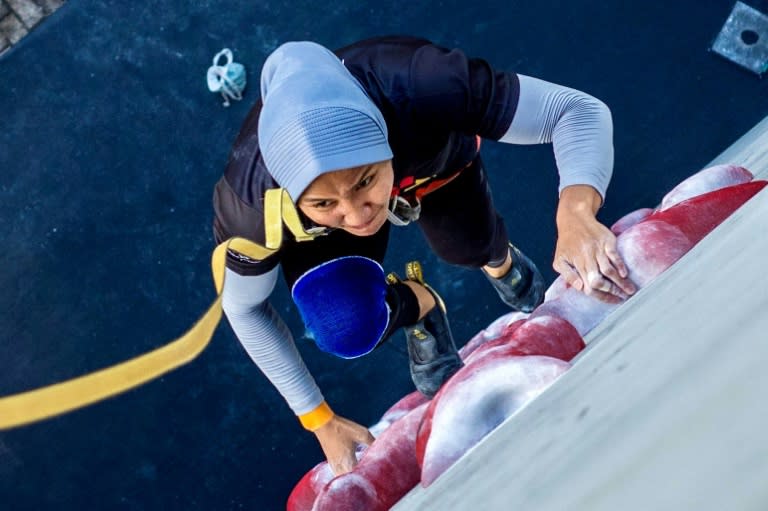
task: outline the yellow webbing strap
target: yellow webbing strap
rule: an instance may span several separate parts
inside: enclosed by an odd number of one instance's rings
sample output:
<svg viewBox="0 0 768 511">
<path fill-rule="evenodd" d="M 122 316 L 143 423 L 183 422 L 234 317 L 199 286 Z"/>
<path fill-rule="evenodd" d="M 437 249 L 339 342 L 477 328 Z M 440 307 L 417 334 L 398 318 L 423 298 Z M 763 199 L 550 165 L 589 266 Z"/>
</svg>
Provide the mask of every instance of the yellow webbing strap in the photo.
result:
<svg viewBox="0 0 768 511">
<path fill-rule="evenodd" d="M 34 390 L 0 398 L 0 430 L 20 426 L 56 416 L 94 403 L 146 383 L 192 360 L 203 351 L 208 344 L 222 316 L 222 294 L 227 250 L 231 249 L 255 260 L 261 260 L 276 252 L 282 243 L 283 221 L 298 241 L 307 241 L 317 236 L 303 230 L 299 216 L 287 192 L 282 189 L 268 190 L 265 195 L 265 247 L 243 238 L 232 238 L 222 243 L 214 250 L 211 263 L 214 280 L 218 296 L 203 316 L 181 337 L 157 349 L 124 362 L 83 376 Z"/>
</svg>

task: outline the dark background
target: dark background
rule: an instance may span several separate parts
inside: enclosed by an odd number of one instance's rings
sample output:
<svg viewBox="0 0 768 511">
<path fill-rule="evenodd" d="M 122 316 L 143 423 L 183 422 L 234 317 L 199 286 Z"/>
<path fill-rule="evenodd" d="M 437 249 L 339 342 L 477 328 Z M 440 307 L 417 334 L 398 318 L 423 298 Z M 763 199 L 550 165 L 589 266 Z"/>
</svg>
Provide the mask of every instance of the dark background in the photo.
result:
<svg viewBox="0 0 768 511">
<path fill-rule="evenodd" d="M 334 48 L 368 36 L 397 33 L 417 35 L 489 60 L 493 65 L 584 90 L 604 100 L 613 110 L 617 165 L 601 219 L 609 223 L 632 209 L 655 205 L 673 185 L 703 166 L 767 115 L 768 97 L 764 81 L 707 50 L 733 7 L 731 1 L 607 2 L 594 0 L 521 2 L 495 1 L 284 2 L 71 0 L 0 60 L 0 390 L 3 396 L 77 376 L 145 352 L 183 333 L 214 298 L 208 264 L 211 248 L 211 193 L 243 118 L 258 95 L 258 75 L 265 56 L 281 42 L 308 38 Z M 18 510 L 67 509 L 260 509 L 281 509 L 294 483 L 323 456 L 312 435 L 304 433 L 288 408 L 245 354 L 227 325 L 223 325 L 206 351 L 195 362 L 134 391 L 56 419 L 0 434 L 0 508 Z M 516 147 L 485 143 L 484 157 L 500 210 L 505 214 L 511 235 L 551 279 L 557 178 L 550 146 Z M 342 362 L 323 354 L 304 339 L 298 344 L 331 405 L 341 414 L 371 425 L 393 401 L 411 390 L 401 334 L 390 345 L 363 359 Z M 506 310 L 480 274 L 436 263 L 415 227 L 394 230 L 387 270 L 400 269 L 408 259 L 423 259 L 429 281 L 442 292 L 450 308 L 454 331 L 460 344 Z M 247 68 L 249 85 L 244 101 L 223 109 L 220 97 L 207 91 L 204 76 L 214 54 L 227 46 Z M 300 338 L 303 332 L 281 282 L 273 301 Z M 750 1 L 750 5 L 768 13 L 768 2 Z"/>
</svg>

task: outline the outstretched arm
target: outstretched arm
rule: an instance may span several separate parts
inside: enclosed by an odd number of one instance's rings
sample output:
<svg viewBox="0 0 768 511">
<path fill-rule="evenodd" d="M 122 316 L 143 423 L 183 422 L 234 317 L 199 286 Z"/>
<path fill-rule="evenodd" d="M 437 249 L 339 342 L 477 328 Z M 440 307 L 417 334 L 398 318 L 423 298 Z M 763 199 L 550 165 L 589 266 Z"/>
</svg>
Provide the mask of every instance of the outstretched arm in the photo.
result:
<svg viewBox="0 0 768 511">
<path fill-rule="evenodd" d="M 557 213 L 558 238 L 553 267 L 573 286 L 606 301 L 617 301 L 634 292 L 635 288 L 627 278 L 627 270 L 616 249 L 616 239 L 612 232 L 596 220 L 596 214 L 603 201 L 612 173 L 613 164 L 612 121 L 610 112 L 606 105 L 588 94 L 520 74 L 520 93 L 517 110 L 508 131 L 499 141 L 517 144 L 552 143 L 560 178 L 560 200 Z"/>
<path fill-rule="evenodd" d="M 352 470 L 356 463 L 355 452 L 358 444 L 369 444 L 374 440 L 367 428 L 334 414 L 325 402 L 321 392 L 308 370 L 295 345 L 294 339 L 287 326 L 267 300 L 275 285 L 278 270 L 276 268 L 265 274 L 254 276 L 242 276 L 227 268 L 223 299 L 223 308 L 234 331 L 247 353 L 282 395 L 304 426 L 315 433 L 334 473 L 339 474 Z"/>
</svg>

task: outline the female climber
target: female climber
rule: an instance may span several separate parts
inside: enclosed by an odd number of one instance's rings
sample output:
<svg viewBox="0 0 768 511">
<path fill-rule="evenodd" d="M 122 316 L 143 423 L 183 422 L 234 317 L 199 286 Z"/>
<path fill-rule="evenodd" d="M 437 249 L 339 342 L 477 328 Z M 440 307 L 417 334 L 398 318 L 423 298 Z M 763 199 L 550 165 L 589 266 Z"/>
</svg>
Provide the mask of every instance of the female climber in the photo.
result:
<svg viewBox="0 0 768 511">
<path fill-rule="evenodd" d="M 298 353 L 292 335 L 269 301 L 280 266 L 293 298 L 318 347 L 347 359 L 368 353 L 399 328 L 405 328 L 411 376 L 418 390 L 430 398 L 461 365 L 441 298 L 423 280 L 418 264 L 408 266 L 404 280 L 381 269 L 391 225 L 418 224 L 435 255 L 451 264 L 480 269 L 505 303 L 515 310 L 531 312 L 543 299 L 545 284 L 535 265 L 508 238 L 503 219 L 495 209 L 479 149 L 482 138 L 510 144 L 552 143 L 560 179 L 556 224 L 558 236 L 553 267 L 573 287 L 608 301 L 622 300 L 635 291 L 617 250 L 615 236 L 594 217 L 605 195 L 613 167 L 612 122 L 608 107 L 590 95 L 524 75 L 493 69 L 486 61 L 412 37 L 385 37 L 359 42 L 333 52 L 313 42 L 284 43 L 267 58 L 261 74 L 261 97 L 245 120 L 214 194 L 214 233 L 218 243 L 236 235 L 263 245 L 270 220 L 265 212 L 265 191 L 282 188 L 288 193 L 311 240 L 286 239 L 273 255 L 259 261 L 229 250 L 223 300 L 225 314 L 245 350 L 283 396 L 304 427 L 314 432 L 335 474 L 347 472 L 356 464 L 355 447 L 374 440 L 367 428 L 333 413 Z"/>
</svg>

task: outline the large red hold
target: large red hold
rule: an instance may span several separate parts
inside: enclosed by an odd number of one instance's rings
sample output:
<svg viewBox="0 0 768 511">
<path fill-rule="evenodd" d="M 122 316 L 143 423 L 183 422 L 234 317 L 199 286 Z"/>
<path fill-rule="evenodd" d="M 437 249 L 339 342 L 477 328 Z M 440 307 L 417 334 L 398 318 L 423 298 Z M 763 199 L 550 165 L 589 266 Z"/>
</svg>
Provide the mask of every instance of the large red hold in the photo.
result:
<svg viewBox="0 0 768 511">
<path fill-rule="evenodd" d="M 318 494 L 334 477 L 334 475 L 327 461 L 323 461 L 308 472 L 302 478 L 296 485 L 289 496 L 286 507 L 287 511 L 310 511 L 313 507 Z"/>
<path fill-rule="evenodd" d="M 494 428 L 544 390 L 571 366 L 567 363 L 584 348 L 584 343 L 572 325 L 563 319 L 550 316 L 515 322 L 499 338 L 481 345 L 467 359 L 467 363 L 443 387 L 429 405 L 419 432 L 416 447 L 418 460 L 422 468 L 421 477 L 422 485 L 427 486 Z"/>
<path fill-rule="evenodd" d="M 688 199 L 730 186 L 750 182 L 754 177 L 752 173 L 743 167 L 731 164 L 722 164 L 713 166 L 700 171 L 684 180 L 663 197 L 659 209 L 664 210 Z"/>
<path fill-rule="evenodd" d="M 698 242 L 748 200 L 765 187 L 766 181 L 760 180 L 726 187 L 688 199 L 662 211 L 658 211 L 648 217 L 646 221 L 654 220 L 663 221 L 680 229 L 694 244 Z"/>
<path fill-rule="evenodd" d="M 675 226 L 665 222 L 653 219 L 653 215 L 642 222 L 629 228 L 618 237 L 617 248 L 629 271 L 629 278 L 640 288 L 646 287 L 654 279 L 681 257 L 690 250 L 694 243 L 679 229 Z"/>
<path fill-rule="evenodd" d="M 364 453 L 358 465 L 350 473 L 333 478 L 318 494 L 312 511 L 387 511 L 417 484 L 420 478 L 420 469 L 416 460 L 415 445 L 417 430 L 427 406 L 425 402 L 409 412 L 386 429 Z"/>
</svg>

